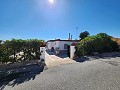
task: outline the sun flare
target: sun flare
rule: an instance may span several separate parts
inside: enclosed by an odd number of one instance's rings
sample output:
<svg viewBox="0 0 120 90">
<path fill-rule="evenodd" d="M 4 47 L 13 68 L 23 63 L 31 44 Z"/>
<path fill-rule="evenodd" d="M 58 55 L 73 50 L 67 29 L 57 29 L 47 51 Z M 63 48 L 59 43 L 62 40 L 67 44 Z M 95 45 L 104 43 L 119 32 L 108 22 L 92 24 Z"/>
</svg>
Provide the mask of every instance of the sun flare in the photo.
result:
<svg viewBox="0 0 120 90">
<path fill-rule="evenodd" d="M 52 5 L 54 2 L 54 0 L 48 0 Z"/>
</svg>

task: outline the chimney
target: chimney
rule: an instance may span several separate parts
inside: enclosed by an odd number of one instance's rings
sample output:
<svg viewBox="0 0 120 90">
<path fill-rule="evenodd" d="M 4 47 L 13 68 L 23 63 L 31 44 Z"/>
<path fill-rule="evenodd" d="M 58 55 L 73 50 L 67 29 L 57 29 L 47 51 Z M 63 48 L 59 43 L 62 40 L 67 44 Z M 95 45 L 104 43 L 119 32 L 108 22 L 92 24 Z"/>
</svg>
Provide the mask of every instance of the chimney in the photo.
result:
<svg viewBox="0 0 120 90">
<path fill-rule="evenodd" d="M 69 32 L 69 36 L 68 40 L 70 40 L 70 34 Z"/>
<path fill-rule="evenodd" d="M 72 39 L 72 34 L 71 36 L 71 41 Z"/>
</svg>

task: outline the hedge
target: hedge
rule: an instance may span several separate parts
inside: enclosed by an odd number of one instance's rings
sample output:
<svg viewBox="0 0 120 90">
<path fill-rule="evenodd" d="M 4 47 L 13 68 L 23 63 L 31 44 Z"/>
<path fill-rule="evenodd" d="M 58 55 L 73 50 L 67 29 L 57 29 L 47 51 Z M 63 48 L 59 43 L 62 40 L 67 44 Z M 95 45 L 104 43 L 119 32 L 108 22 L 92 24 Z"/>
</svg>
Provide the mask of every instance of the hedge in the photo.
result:
<svg viewBox="0 0 120 90">
<path fill-rule="evenodd" d="M 112 52 L 120 50 L 119 49 L 119 47 L 117 43 L 112 40 L 110 36 L 105 33 L 100 33 L 98 34 L 93 36 L 89 36 L 80 41 L 81 42 L 77 44 L 75 48 L 76 48 L 76 50 L 75 54 L 78 56 L 86 55 L 90 55 L 96 52 L 101 53 L 108 52 Z"/>
<path fill-rule="evenodd" d="M 27 40 L 17 39 L 13 39 L 11 40 L 1 41 L 0 44 L 0 62 L 4 63 L 9 62 L 15 62 L 21 60 L 32 60 L 39 59 L 40 57 L 40 48 L 39 50 L 40 45 L 44 43 L 44 42 L 43 40 L 31 39 Z M 22 52 L 22 54 L 19 53 Z"/>
</svg>

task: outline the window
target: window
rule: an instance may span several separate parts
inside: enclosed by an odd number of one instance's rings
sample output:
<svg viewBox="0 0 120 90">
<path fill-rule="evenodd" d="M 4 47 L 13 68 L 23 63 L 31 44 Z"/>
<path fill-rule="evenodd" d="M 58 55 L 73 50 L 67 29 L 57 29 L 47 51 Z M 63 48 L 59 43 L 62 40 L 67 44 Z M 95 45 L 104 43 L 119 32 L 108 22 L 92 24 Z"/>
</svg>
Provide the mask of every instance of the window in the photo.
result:
<svg viewBox="0 0 120 90">
<path fill-rule="evenodd" d="M 67 49 L 68 44 L 64 44 L 64 49 Z"/>
</svg>

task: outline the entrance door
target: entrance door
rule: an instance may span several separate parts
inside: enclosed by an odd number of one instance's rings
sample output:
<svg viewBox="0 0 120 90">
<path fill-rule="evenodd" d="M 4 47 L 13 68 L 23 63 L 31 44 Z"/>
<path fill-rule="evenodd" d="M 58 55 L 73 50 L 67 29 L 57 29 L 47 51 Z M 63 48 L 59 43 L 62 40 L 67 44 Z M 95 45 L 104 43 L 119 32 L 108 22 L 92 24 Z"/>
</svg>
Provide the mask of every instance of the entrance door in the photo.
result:
<svg viewBox="0 0 120 90">
<path fill-rule="evenodd" d="M 70 47 L 71 46 L 67 45 L 67 54 L 69 58 L 70 56 Z"/>
</svg>

